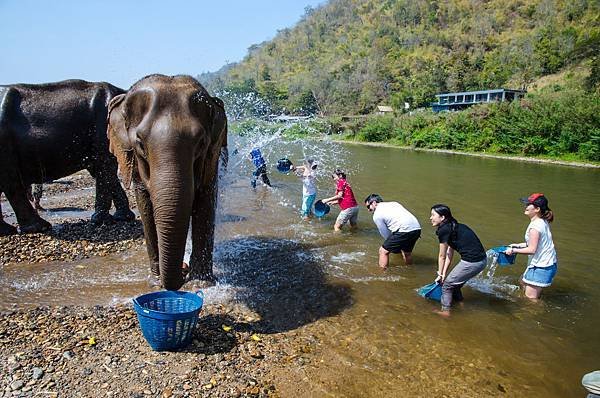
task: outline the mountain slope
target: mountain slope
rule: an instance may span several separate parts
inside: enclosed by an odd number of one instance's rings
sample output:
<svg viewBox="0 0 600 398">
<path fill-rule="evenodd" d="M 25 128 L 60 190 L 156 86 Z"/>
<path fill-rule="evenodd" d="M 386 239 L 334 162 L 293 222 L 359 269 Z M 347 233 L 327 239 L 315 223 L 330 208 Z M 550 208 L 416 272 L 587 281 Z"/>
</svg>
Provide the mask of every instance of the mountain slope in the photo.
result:
<svg viewBox="0 0 600 398">
<path fill-rule="evenodd" d="M 581 64 L 592 73 L 588 80 L 597 85 L 599 71 L 598 58 L 600 51 L 600 2 L 593 0 L 451 0 L 445 1 L 411 0 L 332 0 L 318 9 L 309 9 L 295 28 L 280 30 L 273 40 L 249 47 L 248 55 L 241 62 L 227 66 L 222 72 L 200 78 L 214 91 L 232 90 L 257 92 L 276 109 L 298 112 L 320 111 L 325 114 L 368 113 L 379 103 L 388 103 L 398 108 L 407 101 L 413 107 L 425 106 L 439 92 L 505 87 L 510 88 L 525 88 L 533 81 L 543 76 L 555 73 L 572 64 Z"/>
</svg>

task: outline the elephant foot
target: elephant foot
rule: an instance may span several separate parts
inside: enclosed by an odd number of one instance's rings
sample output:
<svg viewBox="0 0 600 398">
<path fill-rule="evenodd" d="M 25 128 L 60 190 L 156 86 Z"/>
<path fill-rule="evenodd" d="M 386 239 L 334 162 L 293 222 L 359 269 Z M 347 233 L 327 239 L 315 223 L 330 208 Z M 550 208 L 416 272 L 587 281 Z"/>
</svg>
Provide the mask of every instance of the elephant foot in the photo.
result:
<svg viewBox="0 0 600 398">
<path fill-rule="evenodd" d="M 110 215 L 108 211 L 99 211 L 101 212 L 96 212 L 92 215 L 90 219 L 92 223 L 97 225 L 108 224 L 112 224 L 114 221 L 113 217 Z"/>
<path fill-rule="evenodd" d="M 0 236 L 5 236 L 17 234 L 17 228 L 3 221 L 0 221 Z"/>
<path fill-rule="evenodd" d="M 19 229 L 21 234 L 37 233 L 43 233 L 51 230 L 52 226 L 49 222 L 41 218 L 39 218 L 33 222 L 29 224 L 23 225 L 19 225 Z"/>
<path fill-rule="evenodd" d="M 114 220 L 120 221 L 124 221 L 129 222 L 135 220 L 135 214 L 129 209 L 119 209 L 118 211 L 117 209 L 113 215 Z"/>
</svg>

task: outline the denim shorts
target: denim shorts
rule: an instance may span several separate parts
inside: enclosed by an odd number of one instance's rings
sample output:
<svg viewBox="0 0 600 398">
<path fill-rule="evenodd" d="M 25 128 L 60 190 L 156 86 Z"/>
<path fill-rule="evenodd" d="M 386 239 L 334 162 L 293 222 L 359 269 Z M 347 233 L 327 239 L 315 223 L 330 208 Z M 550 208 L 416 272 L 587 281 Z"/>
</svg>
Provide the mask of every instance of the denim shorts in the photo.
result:
<svg viewBox="0 0 600 398">
<path fill-rule="evenodd" d="M 540 287 L 546 287 L 550 286 L 555 275 L 557 271 L 557 265 L 556 263 L 551 266 L 547 267 L 533 267 L 527 268 L 522 278 L 523 282 L 529 285 Z"/>
</svg>

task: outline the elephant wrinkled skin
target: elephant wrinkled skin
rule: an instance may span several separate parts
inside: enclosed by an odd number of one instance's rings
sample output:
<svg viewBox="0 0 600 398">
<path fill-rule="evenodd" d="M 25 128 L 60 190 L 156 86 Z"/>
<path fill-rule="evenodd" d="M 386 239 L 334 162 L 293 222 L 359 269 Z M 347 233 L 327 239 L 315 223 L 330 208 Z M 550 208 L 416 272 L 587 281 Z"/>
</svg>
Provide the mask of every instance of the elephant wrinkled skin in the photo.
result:
<svg viewBox="0 0 600 398">
<path fill-rule="evenodd" d="M 109 211 L 113 200 L 116 208 L 115 219 L 134 220 L 134 214 L 130 211 L 127 197 L 118 180 L 116 159 L 109 153 L 106 132 L 109 100 L 125 91 L 104 82 L 95 83 L 78 80 L 69 80 L 60 82 L 44 84 L 19 84 L 0 86 L 0 195 L 3 191 L 14 210 L 21 233 L 42 232 L 50 229 L 51 225 L 37 214 L 26 196 L 31 183 L 43 183 L 66 176 L 86 168 L 96 180 L 96 194 L 95 211 L 91 221 L 102 222 L 112 220 Z M 0 236 L 16 233 L 16 228 L 3 220 L 0 207 Z"/>
<path fill-rule="evenodd" d="M 212 259 L 219 159 L 227 160 L 227 123 L 223 103 L 220 99 L 210 96 L 201 84 L 190 76 L 178 76 L 150 75 L 136 82 L 127 93 L 114 98 L 109 105 L 109 125 L 108 130 L 110 150 L 117 158 L 120 174 L 127 188 L 133 182 L 138 207 L 143 223 L 147 249 L 153 275 L 160 278 L 163 287 L 170 290 L 178 290 L 185 281 L 182 266 L 189 223 L 191 217 L 192 233 L 192 253 L 190 261 L 190 278 L 208 280 L 213 280 Z"/>
</svg>

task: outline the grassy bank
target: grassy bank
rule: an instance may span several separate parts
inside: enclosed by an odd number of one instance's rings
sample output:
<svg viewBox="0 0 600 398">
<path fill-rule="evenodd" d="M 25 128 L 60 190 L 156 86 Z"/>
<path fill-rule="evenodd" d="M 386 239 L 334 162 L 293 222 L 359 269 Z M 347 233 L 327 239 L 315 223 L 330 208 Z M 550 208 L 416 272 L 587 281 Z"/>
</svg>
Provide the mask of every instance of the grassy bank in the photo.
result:
<svg viewBox="0 0 600 398">
<path fill-rule="evenodd" d="M 373 115 L 355 118 L 330 117 L 326 118 L 317 118 L 307 122 L 288 125 L 267 123 L 255 120 L 233 123 L 232 130 L 244 134 L 257 129 L 267 134 L 282 129 L 284 135 L 295 137 L 307 137 L 325 134 L 337 136 L 340 140 L 387 144 L 413 148 L 443 150 L 513 157 L 596 164 L 600 164 L 600 94 L 575 88 L 566 89 L 559 86 L 531 94 L 519 102 L 483 104 L 460 112 L 433 113 L 429 109 L 406 114 L 387 116 Z"/>
</svg>

